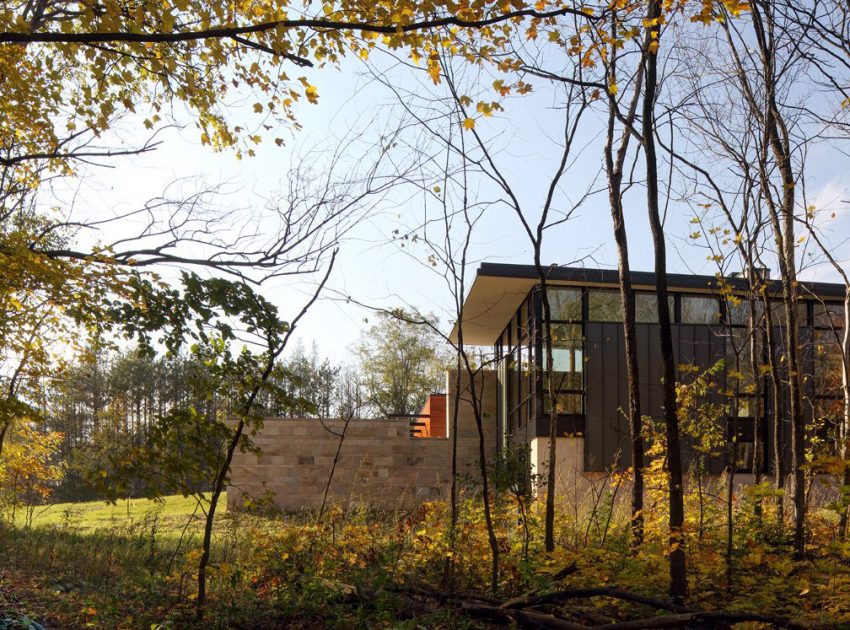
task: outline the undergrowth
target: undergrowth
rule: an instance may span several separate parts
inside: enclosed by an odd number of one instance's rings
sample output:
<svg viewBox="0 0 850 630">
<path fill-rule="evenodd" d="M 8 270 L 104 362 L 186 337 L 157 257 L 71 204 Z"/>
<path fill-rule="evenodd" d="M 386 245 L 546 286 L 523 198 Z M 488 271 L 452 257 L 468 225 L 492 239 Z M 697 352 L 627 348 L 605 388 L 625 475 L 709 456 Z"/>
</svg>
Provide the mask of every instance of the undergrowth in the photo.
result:
<svg viewBox="0 0 850 630">
<path fill-rule="evenodd" d="M 454 550 L 449 547 L 449 507 L 436 501 L 409 511 L 384 512 L 332 507 L 317 524 L 315 512 L 281 517 L 231 513 L 219 519 L 214 544 L 209 606 L 203 628 L 481 627 L 455 610 L 413 610 L 394 592 L 402 585 L 488 595 L 490 553 L 479 496 L 470 495 L 461 501 Z M 4 524 L 0 530 L 4 551 L 0 556 L 0 620 L 33 619 L 47 628 L 183 628 L 192 626 L 199 539 L 196 527 L 177 528 L 173 509 L 166 519 L 156 505 L 142 516 L 137 510 L 129 520 L 114 516 L 109 527 L 93 528 L 77 525 L 72 516 L 29 528 Z M 727 573 L 725 510 L 703 507 L 701 532 L 693 518 L 689 523 L 687 546 L 691 605 L 708 610 L 743 611 L 783 615 L 805 625 L 850 625 L 850 545 L 835 538 L 835 520 L 827 510 L 813 510 L 809 522 L 809 556 L 795 562 L 784 526 L 778 524 L 768 500 L 761 515 L 753 509 L 756 498 L 746 493 L 736 496 L 731 582 Z M 618 502 L 617 487 L 608 480 L 579 504 L 558 509 L 556 552 L 544 554 L 541 506 L 533 502 L 517 510 L 516 497 L 504 496 L 493 504 L 500 552 L 499 598 L 567 588 L 612 586 L 663 599 L 667 586 L 665 514 L 648 502 L 645 544 L 633 550 L 627 521 Z M 568 613 L 584 623 L 614 621 L 635 614 L 635 606 L 598 599 L 571 602 Z M 446 561 L 451 565 L 450 583 L 446 582 Z"/>
</svg>

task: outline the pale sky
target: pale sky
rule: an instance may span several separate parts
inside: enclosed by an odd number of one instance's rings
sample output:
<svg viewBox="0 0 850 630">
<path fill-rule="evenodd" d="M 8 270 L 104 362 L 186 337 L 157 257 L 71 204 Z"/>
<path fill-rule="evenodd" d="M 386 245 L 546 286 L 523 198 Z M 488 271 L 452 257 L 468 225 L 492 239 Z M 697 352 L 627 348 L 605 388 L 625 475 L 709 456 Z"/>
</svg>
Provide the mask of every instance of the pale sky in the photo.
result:
<svg viewBox="0 0 850 630">
<path fill-rule="evenodd" d="M 223 194 L 217 201 L 223 207 L 258 210 L 286 186 L 286 174 L 294 157 L 316 146 L 333 148 L 355 128 L 363 138 L 344 147 L 342 160 L 353 166 L 370 160 L 365 148 L 401 116 L 401 109 L 391 92 L 371 79 L 360 61 L 347 61 L 341 70 L 320 69 L 304 72 L 320 93 L 319 105 L 304 104 L 295 112 L 304 129 L 296 133 L 286 129 L 272 131 L 255 156 L 238 161 L 231 152 L 215 153 L 199 144 L 198 131 L 189 123 L 184 130 L 168 129 L 161 134 L 162 145 L 154 152 L 114 162 L 115 168 L 88 168 L 84 178 L 56 186 L 56 196 L 67 204 L 72 198 L 75 212 L 92 216 L 106 216 L 140 206 L 169 189 L 172 195 L 185 195 L 208 186 L 221 185 Z M 345 237 L 327 292 L 302 324 L 297 338 L 307 347 L 315 341 L 321 354 L 337 362 L 346 360 L 370 312 L 334 298 L 334 294 L 350 295 L 357 301 L 389 308 L 408 303 L 440 317 L 446 331 L 451 327 L 452 298 L 441 279 L 423 263 L 428 252 L 422 246 L 402 251 L 392 239 L 393 229 L 407 230 L 421 222 L 423 194 L 403 187 L 383 198 L 378 206 Z M 553 105 L 559 101 L 552 87 L 540 81 L 533 94 L 507 101 L 504 113 L 478 121 L 476 128 L 493 141 L 494 155 L 527 208 L 541 208 L 559 153 L 560 113 Z M 605 192 L 590 197 L 568 222 L 546 235 L 545 262 L 613 268 L 617 265 Z M 817 205 L 838 211 L 829 232 L 834 242 L 842 242 L 850 226 L 847 200 L 850 196 L 847 156 L 821 145 L 812 152 L 807 195 Z M 470 273 L 480 261 L 531 264 L 532 250 L 514 215 L 504 208 L 490 208 L 475 231 L 470 258 Z M 587 130 L 578 143 L 584 148 L 564 181 L 556 206 L 562 208 L 578 199 L 594 181 L 600 189 L 605 179 L 600 173 L 602 121 L 590 115 L 585 121 Z M 706 251 L 688 242 L 690 210 L 682 203 L 671 203 L 668 212 L 668 267 L 671 272 L 714 274 L 715 264 L 706 260 Z M 627 217 L 633 270 L 652 270 L 651 238 L 644 208 L 644 188 L 636 187 L 627 196 Z M 310 282 L 282 278 L 264 286 L 263 293 L 280 306 L 283 317 L 292 317 L 309 291 Z M 387 76 L 410 92 L 444 94 L 445 86 L 434 86 L 418 73 L 398 69 Z M 491 184 L 479 183 L 471 193 L 481 199 L 495 199 L 501 194 Z M 128 143 L 139 144 L 138 120 L 125 121 L 123 134 Z M 833 270 L 824 267 L 806 272 L 809 277 L 834 281 Z M 288 140 L 280 149 L 271 140 L 276 135 Z M 103 241 L 115 236 L 113 232 L 102 235 Z"/>
</svg>

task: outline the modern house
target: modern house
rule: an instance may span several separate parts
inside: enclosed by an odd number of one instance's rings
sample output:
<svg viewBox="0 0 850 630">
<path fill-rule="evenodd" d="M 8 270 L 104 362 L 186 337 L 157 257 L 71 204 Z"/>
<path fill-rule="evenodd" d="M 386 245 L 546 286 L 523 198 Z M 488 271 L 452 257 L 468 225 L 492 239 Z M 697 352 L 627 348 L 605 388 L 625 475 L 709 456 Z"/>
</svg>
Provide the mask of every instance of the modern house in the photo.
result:
<svg viewBox="0 0 850 630">
<path fill-rule="evenodd" d="M 497 406 L 499 445 L 528 444 L 535 466 L 547 458 L 550 416 L 548 377 L 555 378 L 557 411 L 558 459 L 585 472 L 599 472 L 615 465 L 630 466 L 629 431 L 627 420 L 627 380 L 618 271 L 554 266 L 546 271 L 551 316 L 554 374 L 547 376 L 540 283 L 534 266 L 482 263 L 464 304 L 463 339 L 466 344 L 493 346 L 498 367 Z M 675 358 L 683 383 L 712 368 L 713 392 L 710 397 L 726 413 L 720 420 L 730 439 L 734 436 L 736 465 L 740 471 L 752 472 L 754 431 L 756 413 L 766 456 L 759 464 L 768 473 L 775 443 L 771 381 L 765 368 L 753 375 L 750 364 L 749 292 L 745 278 L 668 274 L 668 285 Z M 823 283 L 799 283 L 799 313 L 805 413 L 811 439 L 819 439 L 829 449 L 841 407 L 841 349 L 844 285 Z M 630 275 L 636 299 L 636 324 L 642 415 L 662 418 L 662 367 L 654 273 L 634 272 Z M 775 336 L 779 343 L 777 363 L 781 364 L 784 312 L 780 282 L 768 281 L 765 293 L 771 304 Z M 786 464 L 790 466 L 790 422 L 783 393 L 780 440 Z M 719 456 L 709 461 L 709 472 L 720 472 L 725 464 Z M 768 365 L 766 345 L 761 342 L 757 364 Z M 761 381 L 761 398 L 756 400 L 752 388 L 755 378 Z M 762 299 L 756 301 L 759 314 L 764 310 Z"/>
<path fill-rule="evenodd" d="M 271 495 L 277 506 L 290 511 L 324 502 L 364 502 L 392 506 L 447 496 L 451 476 L 452 444 L 451 426 L 456 404 L 458 422 L 456 459 L 459 473 L 474 477 L 482 452 L 487 459 L 510 444 L 527 448 L 532 469 L 542 473 L 548 459 L 550 408 L 548 378 L 554 379 L 557 426 L 556 458 L 562 493 L 611 468 L 630 466 L 629 431 L 626 414 L 627 381 L 618 275 L 615 270 L 551 267 L 546 272 L 551 315 L 554 374 L 546 374 L 541 286 L 533 266 L 482 263 L 465 300 L 463 320 L 451 332 L 455 342 L 462 331 L 464 345 L 493 347 L 495 370 L 480 370 L 475 381 L 485 439 L 482 448 L 470 399 L 471 381 L 461 374 L 461 399 L 453 401 L 458 374 L 448 373 L 445 396 L 431 396 L 420 418 L 318 422 L 310 419 L 270 419 L 255 440 L 262 454 L 238 453 L 234 461 L 228 498 L 231 509 L 239 507 L 243 496 Z M 712 384 L 705 396 L 716 414 L 711 421 L 735 450 L 723 443 L 707 460 L 708 473 L 721 473 L 731 452 L 741 473 L 753 471 L 755 427 L 760 428 L 760 469 L 769 473 L 777 438 L 786 466 L 790 467 L 790 422 L 782 372 L 783 308 L 779 281 L 768 281 L 763 299 L 756 300 L 757 311 L 771 313 L 780 383 L 780 431 L 774 432 L 773 387 L 764 335 L 758 334 L 757 371 L 751 369 L 750 295 L 744 278 L 668 274 L 668 284 L 675 358 L 681 383 L 709 377 Z M 841 381 L 844 285 L 800 282 L 799 315 L 804 404 L 808 441 L 824 451 L 833 448 L 842 405 Z M 631 278 L 636 300 L 636 328 L 643 415 L 660 420 L 662 367 L 654 273 L 633 272 Z M 686 466 L 692 449 L 682 448 Z"/>
</svg>

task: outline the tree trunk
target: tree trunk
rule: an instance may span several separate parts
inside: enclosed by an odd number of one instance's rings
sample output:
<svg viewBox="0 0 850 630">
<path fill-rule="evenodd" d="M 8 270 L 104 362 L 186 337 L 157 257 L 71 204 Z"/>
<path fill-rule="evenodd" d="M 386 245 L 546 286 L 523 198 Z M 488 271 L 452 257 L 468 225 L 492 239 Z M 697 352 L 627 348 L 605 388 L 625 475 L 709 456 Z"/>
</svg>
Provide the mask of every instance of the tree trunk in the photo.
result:
<svg viewBox="0 0 850 630">
<path fill-rule="evenodd" d="M 843 415 L 839 432 L 840 439 L 839 452 L 844 468 L 842 483 L 843 487 L 841 496 L 842 504 L 839 525 L 839 535 L 842 540 L 846 539 L 848 524 L 848 506 L 843 504 L 847 497 L 847 493 L 850 488 L 850 462 L 848 458 L 850 454 L 850 420 L 850 286 L 846 286 L 844 305 L 844 326 L 842 344 L 842 367 Z"/>
<path fill-rule="evenodd" d="M 632 541 L 635 546 L 642 544 L 644 531 L 643 502 L 644 487 L 643 474 L 644 460 L 638 355 L 637 354 L 635 300 L 631 282 L 627 232 L 625 224 L 622 197 L 622 173 L 631 134 L 631 129 L 625 129 L 615 159 L 614 146 L 616 107 L 615 96 L 609 93 L 608 98 L 609 102 L 607 128 L 604 156 L 609 192 L 609 203 L 618 258 L 618 274 L 623 316 L 623 327 L 627 377 L 627 419 L 629 423 L 633 473 L 631 500 L 631 519 Z M 626 124 L 632 125 L 639 97 L 641 76 L 635 82 L 635 94 Z M 614 55 L 611 60 L 609 84 L 617 84 L 617 59 Z M 617 37 L 617 16 L 615 11 L 611 18 L 611 36 L 614 41 Z"/>
<path fill-rule="evenodd" d="M 551 553 L 555 550 L 554 537 L 554 524 L 557 464 L 556 460 L 557 452 L 557 406 L 554 383 L 554 367 L 553 346 L 551 332 L 551 312 L 547 289 L 546 277 L 540 266 L 539 243 L 535 255 L 541 286 L 541 290 L 543 317 L 543 346 L 546 359 L 545 368 L 545 374 L 548 378 L 549 410 L 549 439 L 545 519 L 544 546 L 546 551 Z"/>
<path fill-rule="evenodd" d="M 762 461 L 763 446 L 761 442 L 762 426 L 762 376 L 760 368 L 759 353 L 763 351 L 759 336 L 758 320 L 755 297 L 763 283 L 762 279 L 757 277 L 754 268 L 751 254 L 748 261 L 749 268 L 748 279 L 749 288 L 748 303 L 748 315 L 750 354 L 750 368 L 754 384 L 753 395 L 755 403 L 755 409 L 753 415 L 753 455 L 752 470 L 755 485 L 761 484 Z M 760 519 L 762 515 L 762 501 L 759 497 L 754 506 L 755 515 Z"/>
<path fill-rule="evenodd" d="M 614 169 L 614 164 L 611 158 L 610 145 L 606 145 L 606 167 L 609 183 L 609 200 L 618 258 L 618 271 L 623 317 L 624 346 L 626 362 L 628 397 L 627 417 L 629 425 L 633 472 L 633 481 L 631 499 L 631 524 L 633 541 L 637 546 L 643 542 L 643 501 L 644 485 L 643 481 L 644 449 L 642 426 L 638 354 L 637 350 L 635 300 L 631 282 L 627 235 L 625 226 L 621 192 L 621 172 Z M 613 111 L 609 117 L 609 140 L 613 132 Z"/>
<path fill-rule="evenodd" d="M 656 294 L 658 305 L 659 331 L 663 369 L 662 396 L 664 411 L 665 431 L 667 447 L 667 464 L 669 499 L 669 554 L 670 594 L 676 600 L 682 600 L 687 592 L 687 582 L 683 527 L 684 523 L 683 482 L 680 441 L 676 402 L 676 371 L 672 337 L 671 317 L 668 300 L 665 236 L 660 214 L 657 156 L 655 146 L 655 129 L 654 106 L 658 84 L 657 67 L 657 46 L 659 42 L 661 9 L 660 0 L 649 0 L 647 7 L 647 24 L 645 41 L 645 87 L 642 110 L 642 134 L 646 165 L 647 204 L 655 257 Z"/>
<path fill-rule="evenodd" d="M 196 617 L 199 621 L 203 619 L 204 606 L 206 601 L 206 570 L 209 563 L 212 531 L 217 506 L 221 495 L 224 489 L 231 463 L 245 426 L 244 420 L 240 418 L 234 432 L 227 449 L 225 459 L 219 469 L 214 482 L 209 506 L 207 510 L 202 547 L 202 553 L 198 566 L 198 591 L 196 603 Z"/>
<path fill-rule="evenodd" d="M 773 418 L 773 469 L 775 490 L 776 516 L 777 524 L 782 526 L 784 522 L 784 490 L 785 478 L 784 453 L 784 443 L 782 421 L 782 385 L 779 377 L 777 361 L 778 351 L 776 340 L 773 328 L 773 320 L 770 305 L 769 295 L 765 294 L 764 300 L 765 316 L 764 325 L 768 364 L 771 383 L 771 402 Z"/>
<path fill-rule="evenodd" d="M 752 4 L 752 20 L 762 62 L 765 93 L 763 129 L 766 143 L 769 147 L 781 179 L 781 197 L 779 209 L 774 203 L 767 203 L 779 258 L 785 315 L 785 362 L 787 370 L 789 393 L 789 409 L 792 438 L 792 465 L 794 520 L 794 550 L 798 557 L 805 553 L 805 526 L 806 500 L 804 467 L 805 449 L 802 405 L 797 306 L 797 285 L 795 247 L 795 214 L 796 184 L 791 156 L 790 139 L 777 103 L 776 92 L 777 80 L 774 65 L 776 52 L 773 36 L 773 17 L 770 4 L 765 2 Z M 770 184 L 767 165 L 762 163 L 760 171 L 765 194 L 769 196 Z"/>
<path fill-rule="evenodd" d="M 451 462 L 450 509 L 451 510 L 449 530 L 449 550 L 451 555 L 446 558 L 444 565 L 444 580 L 447 590 L 451 593 L 454 587 L 453 574 L 458 516 L 457 446 L 457 434 L 459 406 L 461 398 L 461 386 L 459 376 L 462 368 L 461 351 L 463 347 L 463 310 L 461 306 L 458 317 L 458 337 L 456 359 L 456 374 L 454 391 L 452 395 L 454 402 L 452 409 L 451 428 L 452 449 Z"/>
<path fill-rule="evenodd" d="M 491 589 L 494 596 L 498 593 L 499 565 L 499 548 L 491 513 L 489 484 L 481 407 L 475 382 L 476 371 L 471 367 L 468 356 L 464 354 L 464 364 L 470 381 L 469 389 L 479 440 L 479 465 L 482 478 L 482 487 L 484 514 L 491 554 Z"/>
</svg>

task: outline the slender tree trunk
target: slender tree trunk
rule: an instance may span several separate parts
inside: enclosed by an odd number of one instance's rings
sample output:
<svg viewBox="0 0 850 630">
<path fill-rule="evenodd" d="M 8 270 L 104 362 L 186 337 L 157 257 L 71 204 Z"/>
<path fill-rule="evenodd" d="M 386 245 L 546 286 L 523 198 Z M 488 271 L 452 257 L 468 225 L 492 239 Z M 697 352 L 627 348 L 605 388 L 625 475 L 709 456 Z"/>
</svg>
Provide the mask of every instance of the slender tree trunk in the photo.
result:
<svg viewBox="0 0 850 630">
<path fill-rule="evenodd" d="M 649 0 L 647 6 L 647 25 L 644 45 L 646 50 L 645 63 L 645 87 L 642 110 L 642 134 L 646 165 L 647 204 L 655 257 L 656 294 L 658 306 L 660 344 L 663 366 L 663 380 L 662 384 L 666 442 L 669 498 L 669 564 L 671 597 L 681 601 L 687 594 L 687 581 L 683 526 L 684 522 L 683 482 L 679 427 L 676 406 L 676 371 L 672 337 L 671 315 L 668 300 L 665 235 L 660 213 L 657 158 L 655 146 L 655 127 L 654 106 L 658 84 L 657 67 L 657 54 L 660 32 L 661 5 L 659 0 Z"/>
<path fill-rule="evenodd" d="M 740 378 L 736 382 L 732 412 L 731 431 L 732 439 L 727 436 L 728 470 L 728 475 L 726 493 L 726 516 L 727 520 L 725 560 L 726 568 L 726 588 L 728 593 L 732 593 L 733 569 L 733 546 L 734 518 L 733 505 L 735 476 L 737 465 L 736 451 L 738 436 L 738 417 L 740 410 Z M 735 356 L 735 374 L 741 374 L 740 355 L 740 350 L 737 346 L 733 334 L 733 329 L 729 320 L 728 325 L 728 331 Z"/>
<path fill-rule="evenodd" d="M 640 392 L 640 377 L 637 351 L 635 302 L 631 279 L 628 242 L 622 198 L 622 173 L 631 134 L 631 129 L 625 129 L 615 158 L 614 151 L 614 142 L 617 104 L 614 95 L 609 93 L 608 98 L 609 105 L 604 156 L 609 193 L 609 203 L 618 258 L 618 274 L 623 316 L 623 327 L 627 377 L 627 419 L 629 424 L 633 474 L 631 498 L 631 525 L 633 545 L 637 546 L 642 543 L 644 531 L 643 503 L 644 485 L 643 477 L 644 457 Z M 639 75 L 635 83 L 635 95 L 628 116 L 627 124 L 632 125 L 639 97 L 642 74 Z M 617 84 L 617 59 L 616 54 L 611 59 L 609 71 L 610 75 L 609 84 Z M 611 31 L 612 41 L 617 39 L 617 14 L 614 10 L 611 17 Z"/>
<path fill-rule="evenodd" d="M 540 263 L 540 250 L 538 241 L 535 254 L 535 259 L 541 284 L 541 292 L 543 316 L 543 340 L 544 354 L 546 358 L 545 369 L 545 374 L 548 378 L 549 410 L 549 436 L 547 482 L 545 514 L 545 537 L 544 546 L 546 551 L 551 553 L 555 550 L 554 537 L 554 523 L 557 468 L 557 403 L 554 382 L 554 368 L 553 345 L 551 331 L 551 312 L 545 273 L 543 273 Z"/>
<path fill-rule="evenodd" d="M 770 306 L 769 294 L 765 294 L 764 299 L 765 316 L 764 325 L 768 364 L 771 388 L 771 404 L 773 419 L 773 468 L 775 489 L 776 519 L 779 526 L 784 525 L 784 489 L 785 479 L 784 450 L 784 436 L 782 422 L 782 385 L 779 377 L 777 361 L 778 351 L 773 325 L 772 312 Z"/>
<path fill-rule="evenodd" d="M 204 606 L 206 602 L 206 571 L 209 563 L 213 523 L 219 500 L 224 488 L 231 462 L 245 426 L 244 420 L 240 418 L 227 449 L 225 460 L 218 471 L 213 485 L 211 498 L 206 517 L 202 547 L 202 554 L 198 566 L 198 591 L 196 603 L 196 617 L 199 621 L 203 619 Z"/>
<path fill-rule="evenodd" d="M 221 463 L 212 486 L 212 492 L 205 522 L 201 556 L 199 560 L 197 581 L 198 591 L 196 602 L 196 619 L 202 622 L 206 600 L 206 572 L 209 562 L 213 524 L 219 500 L 226 484 L 232 460 L 246 425 L 246 420 L 252 412 L 263 387 L 271 376 L 275 363 L 288 344 L 290 338 L 298 323 L 316 301 L 328 280 L 335 264 L 336 250 L 332 254 L 327 271 L 310 299 L 291 322 L 283 338 L 276 344 L 269 338 L 268 359 L 263 371 L 244 404 L 227 448 L 224 459 Z"/>
<path fill-rule="evenodd" d="M 10 422 L 5 422 L 0 429 L 0 456 L 2 456 L 4 443 L 5 441 L 5 437 L 7 433 L 10 426 Z"/>
<path fill-rule="evenodd" d="M 449 592 L 453 592 L 454 585 L 453 574 L 458 516 L 457 452 L 457 434 L 459 406 L 461 398 L 461 391 L 460 376 L 462 367 L 461 350 L 463 346 L 463 312 L 461 307 L 458 319 L 458 348 L 456 356 L 456 371 L 455 386 L 453 396 L 454 403 L 452 408 L 451 429 L 452 449 L 451 464 L 450 508 L 449 545 L 450 555 L 446 558 L 444 566 L 444 582 Z"/>
<path fill-rule="evenodd" d="M 346 418 L 341 432 L 338 436 L 338 442 L 334 457 L 323 494 L 322 500 L 316 521 L 317 525 L 321 523 L 327 504 L 329 494 L 342 448 L 349 425 L 353 417 L 353 411 L 350 411 Z"/>
<path fill-rule="evenodd" d="M 792 465 L 794 520 L 794 554 L 801 557 L 805 551 L 805 525 L 806 501 L 804 457 L 805 451 L 801 383 L 797 305 L 797 284 L 795 246 L 795 218 L 796 182 L 791 156 L 790 139 L 777 103 L 775 61 L 774 18 L 769 2 L 759 2 L 752 5 L 751 11 L 755 37 L 762 62 L 765 94 L 763 125 L 765 143 L 769 148 L 781 179 L 781 198 L 778 209 L 772 202 L 767 204 L 775 239 L 780 265 L 785 317 L 785 363 L 787 370 L 792 441 Z M 770 195 L 770 184 L 767 165 L 762 163 L 760 170 L 765 195 Z"/>
<path fill-rule="evenodd" d="M 755 485 L 761 484 L 763 445 L 761 441 L 762 429 L 762 377 L 759 358 L 760 354 L 763 350 L 760 340 L 755 298 L 759 288 L 762 284 L 761 279 L 757 278 L 753 265 L 752 256 L 749 256 L 748 263 L 749 267 L 748 280 L 749 289 L 748 304 L 748 314 L 750 353 L 750 369 L 752 374 L 754 387 L 753 392 L 755 407 L 753 414 L 753 455 L 752 470 Z M 757 518 L 761 519 L 762 513 L 762 501 L 759 497 L 753 507 Z"/>
<path fill-rule="evenodd" d="M 492 517 L 490 502 L 490 495 L 484 432 L 482 414 L 475 381 L 476 371 L 471 367 L 468 357 L 464 353 L 464 363 L 469 380 L 469 389 L 479 440 L 479 463 L 482 480 L 482 490 L 485 521 L 491 553 L 491 589 L 495 597 L 498 592 L 499 568 L 499 549 Z"/>
<path fill-rule="evenodd" d="M 789 183 L 784 175 L 786 168 L 782 167 L 786 199 L 783 203 L 784 239 L 782 252 L 785 260 L 785 273 L 782 280 L 786 319 L 785 334 L 785 356 L 788 373 L 789 391 L 789 405 L 792 439 L 791 447 L 792 453 L 793 500 L 794 514 L 794 552 L 799 558 L 805 554 L 805 526 L 806 504 L 805 473 L 805 450 L 799 355 L 799 328 L 797 309 L 797 288 L 794 235 L 793 192 L 793 180 Z M 787 199 L 790 187 L 791 200 Z M 790 167 L 790 159 L 786 166 Z"/>
<path fill-rule="evenodd" d="M 799 558 L 805 554 L 805 527 L 806 505 L 805 470 L 805 448 L 802 403 L 798 354 L 798 341 L 796 305 L 796 279 L 784 281 L 786 296 L 786 316 L 788 323 L 786 327 L 787 359 L 789 374 L 791 424 L 792 438 L 792 463 L 794 519 L 794 545 L 795 553 Z"/>
<path fill-rule="evenodd" d="M 840 439 L 839 452 L 844 467 L 842 485 L 843 486 L 841 500 L 846 500 L 850 485 L 850 462 L 847 458 L 850 454 L 850 416 L 850 286 L 847 286 L 845 291 L 844 310 L 844 325 L 842 343 L 842 368 L 843 413 L 839 433 Z M 843 505 L 839 523 L 839 535 L 842 540 L 846 538 L 848 526 L 848 511 L 850 507 Z"/>
<path fill-rule="evenodd" d="M 606 146 L 605 157 L 609 183 L 609 200 L 618 258 L 618 271 L 623 317 L 624 346 L 626 362 L 628 407 L 627 412 L 629 426 L 633 473 L 633 479 L 631 499 L 631 524 L 633 541 L 636 546 L 643 542 L 643 503 L 644 485 L 643 478 L 644 456 L 640 392 L 640 380 L 636 335 L 636 319 L 634 294 L 631 283 L 628 244 L 621 194 L 621 172 L 615 169 L 610 148 L 613 132 L 613 110 L 609 115 L 608 137 L 609 141 Z"/>
</svg>

